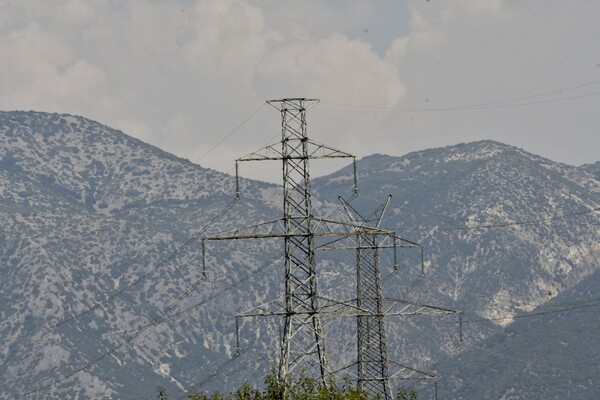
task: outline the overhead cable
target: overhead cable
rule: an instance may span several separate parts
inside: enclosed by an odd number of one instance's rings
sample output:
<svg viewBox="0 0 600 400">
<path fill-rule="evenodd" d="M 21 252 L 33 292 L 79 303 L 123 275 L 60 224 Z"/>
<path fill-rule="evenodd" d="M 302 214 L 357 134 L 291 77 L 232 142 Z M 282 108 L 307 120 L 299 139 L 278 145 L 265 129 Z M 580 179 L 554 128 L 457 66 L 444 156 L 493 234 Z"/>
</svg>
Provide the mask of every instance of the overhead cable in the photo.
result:
<svg viewBox="0 0 600 400">
<path fill-rule="evenodd" d="M 502 222 L 461 227 L 439 227 L 409 228 L 401 227 L 396 230 L 400 231 L 459 231 L 485 229 L 498 228 L 525 225 L 533 225 L 546 223 L 554 220 L 594 213 L 600 211 L 600 208 L 595 208 L 582 211 L 555 216 L 546 217 L 546 218 L 526 220 Z"/>
<path fill-rule="evenodd" d="M 408 108 L 386 107 L 379 107 L 367 105 L 361 105 L 333 102 L 324 100 L 320 101 L 324 104 L 353 108 L 356 110 L 330 109 L 329 110 L 319 109 L 322 111 L 327 111 L 357 113 L 392 113 L 390 112 L 403 113 L 442 112 L 449 111 L 472 110 L 479 110 L 526 106 L 538 104 L 575 100 L 576 99 L 600 95 L 600 92 L 594 92 L 551 99 L 547 99 L 535 101 L 521 102 L 525 100 L 529 100 L 551 95 L 561 95 L 565 92 L 584 88 L 600 84 L 600 80 L 595 80 L 590 82 L 531 95 L 521 96 L 505 99 L 493 101 L 463 105 L 437 108 Z"/>
<path fill-rule="evenodd" d="M 247 117 L 238 125 L 230 131 L 225 135 L 215 144 L 204 153 L 195 160 L 195 162 L 199 162 L 201 160 L 214 150 L 217 147 L 230 137 L 235 133 L 245 124 L 257 114 L 267 103 L 263 103 L 263 104 Z"/>
</svg>

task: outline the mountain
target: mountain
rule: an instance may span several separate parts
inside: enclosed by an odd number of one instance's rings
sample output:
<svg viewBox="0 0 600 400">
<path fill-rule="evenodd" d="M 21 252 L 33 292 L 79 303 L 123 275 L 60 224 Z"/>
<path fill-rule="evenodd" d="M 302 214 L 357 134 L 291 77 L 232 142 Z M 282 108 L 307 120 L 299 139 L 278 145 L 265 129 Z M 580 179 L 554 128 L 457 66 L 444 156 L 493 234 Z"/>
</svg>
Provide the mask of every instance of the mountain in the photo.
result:
<svg viewBox="0 0 600 400">
<path fill-rule="evenodd" d="M 361 193 L 354 202 L 366 210 L 374 208 L 375 200 L 381 201 L 390 193 L 393 197 L 384 223 L 406 238 L 423 245 L 430 274 L 440 275 L 420 292 L 436 293 L 435 297 L 455 304 L 458 308 L 477 307 L 479 315 L 486 317 L 509 316 L 511 312 L 498 312 L 502 299 L 510 296 L 523 310 L 532 309 L 528 305 L 547 301 L 593 272 L 599 249 L 596 224 L 598 213 L 590 211 L 599 207 L 600 187 L 598 181 L 578 168 L 554 162 L 513 147 L 491 141 L 483 141 L 412 153 L 402 157 L 373 155 L 360 160 L 357 167 Z M 351 177 L 352 169 L 348 167 L 315 182 L 316 194 L 320 199 L 333 201 L 334 194 L 348 192 L 341 184 Z"/>
<path fill-rule="evenodd" d="M 135 329 L 147 323 L 202 276 L 201 248 L 198 242 L 184 248 L 176 257 L 152 272 L 162 259 L 184 243 L 233 200 L 234 179 L 178 158 L 107 127 L 81 117 L 30 112 L 0 112 L 1 251 L 0 332 L 2 337 L 0 375 L 3 383 L 0 398 L 9 398 L 68 376 L 82 366 L 118 345 Z M 132 396 L 153 389 L 156 382 L 166 381 L 165 386 L 175 389 L 183 386 L 170 378 L 169 371 L 187 383 L 198 378 L 198 365 L 224 359 L 233 340 L 231 331 L 221 336 L 223 324 L 235 322 L 218 318 L 220 312 L 190 309 L 174 323 L 164 323 L 104 361 L 59 383 L 55 391 L 42 392 L 44 396 L 59 398 L 78 396 L 87 398 Z M 227 265 L 211 264 L 208 275 L 214 277 L 180 304 L 185 309 L 218 289 L 218 283 L 238 278 L 248 271 L 246 265 L 261 263 L 250 250 L 245 256 L 231 255 Z M 266 205 L 273 185 L 242 181 L 245 198 L 230 211 L 228 224 L 219 220 L 215 228 L 233 227 L 236 219 L 249 215 L 260 219 L 272 217 L 273 210 Z M 55 329 L 45 329 L 103 302 L 107 304 Z M 115 293 L 133 283 L 143 274 L 150 274 L 131 289 L 109 301 Z M 245 304 L 242 299 L 222 296 L 220 305 Z M 210 335 L 201 335 L 189 326 L 202 326 Z M 181 359 L 193 354 L 189 360 L 172 366 L 171 359 Z"/>
<path fill-rule="evenodd" d="M 595 163 L 582 165 L 580 168 L 588 172 L 593 175 L 596 179 L 600 180 L 600 161 Z"/>
<path fill-rule="evenodd" d="M 441 333 L 435 334 L 433 328 L 450 331 L 452 326 L 447 323 L 436 323 L 419 329 L 419 321 L 391 321 L 388 340 L 401 343 L 402 350 L 394 354 L 401 359 L 412 359 L 421 370 L 435 369 L 437 361 L 476 344 L 483 338 L 503 332 L 503 326 L 511 326 L 515 317 L 529 312 L 583 281 L 597 270 L 600 247 L 597 210 L 600 200 L 598 181 L 581 169 L 551 161 L 514 147 L 491 141 L 483 141 L 411 153 L 401 157 L 377 155 L 366 157 L 357 163 L 360 193 L 353 203 L 367 214 L 389 194 L 393 195 L 384 224 L 411 241 L 421 243 L 424 249 L 428 277 L 412 290 L 408 298 L 416 302 L 443 305 L 462 311 L 465 320 L 478 319 L 478 324 L 465 325 L 463 345 L 456 351 L 449 345 L 450 337 Z M 315 191 L 319 199 L 333 201 L 334 193 L 345 193 L 340 184 L 351 180 L 352 168 L 348 167 L 315 182 Z M 431 357 L 415 337 L 430 337 L 429 348 L 437 346 L 447 351 Z M 407 280 L 390 291 L 403 292 L 413 279 Z"/>
<path fill-rule="evenodd" d="M 597 335 L 600 325 L 597 315 L 600 302 L 600 272 L 598 270 L 581 282 L 507 327 L 502 332 L 495 334 L 444 363 L 439 370 L 438 393 L 440 398 L 469 399 L 541 398 L 546 399 L 585 399 L 600 398 L 600 390 L 598 369 L 600 365 L 600 352 Z"/>
<path fill-rule="evenodd" d="M 163 385 L 175 396 L 227 364 L 203 389 L 222 389 L 264 375 L 275 355 L 279 320 L 242 320 L 240 337 L 243 354 L 235 358 L 235 314 L 281 295 L 283 282 L 279 241 L 208 242 L 206 249 L 208 278 L 204 280 L 201 243 L 188 239 L 280 217 L 278 186 L 242 179 L 242 197 L 206 231 L 202 229 L 234 201 L 235 182 L 231 176 L 200 167 L 98 123 L 76 116 L 30 112 L 1 112 L 0 117 L 0 273 L 0 360 L 1 398 L 14 398 L 32 391 L 31 398 L 110 398 L 153 397 L 154 386 Z M 391 250 L 381 251 L 385 295 L 464 311 L 465 320 L 477 318 L 483 321 L 465 327 L 463 347 L 455 348 L 459 325 L 455 317 L 391 318 L 386 322 L 390 359 L 424 370 L 432 369 L 437 360 L 468 349 L 520 322 L 513 318 L 554 300 L 596 275 L 599 246 L 597 227 L 600 185 L 588 169 L 559 164 L 500 143 L 485 141 L 411 153 L 401 157 L 374 155 L 357 161 L 359 192 L 349 203 L 366 216 L 391 194 L 392 198 L 382 225 L 423 246 L 426 275 L 421 277 L 419 249 L 398 249 L 399 270 L 394 273 Z M 325 295 L 352 298 L 355 283 L 353 252 L 318 252 L 320 288 Z M 324 216 L 340 213 L 338 196 L 352 198 L 352 170 L 351 166 L 313 181 L 315 214 Z M 339 367 L 353 360 L 353 320 L 338 319 L 324 322 L 333 365 Z"/>
</svg>

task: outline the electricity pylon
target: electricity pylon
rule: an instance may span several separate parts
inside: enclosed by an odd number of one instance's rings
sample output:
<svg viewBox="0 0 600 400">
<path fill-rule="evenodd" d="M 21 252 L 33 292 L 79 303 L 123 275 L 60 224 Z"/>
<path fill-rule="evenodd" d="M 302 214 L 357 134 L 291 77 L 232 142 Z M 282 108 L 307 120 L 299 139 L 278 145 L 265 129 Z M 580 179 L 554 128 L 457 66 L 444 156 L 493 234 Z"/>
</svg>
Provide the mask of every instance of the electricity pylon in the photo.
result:
<svg viewBox="0 0 600 400">
<path fill-rule="evenodd" d="M 307 135 L 306 110 L 319 100 L 302 98 L 288 98 L 266 102 L 281 112 L 281 140 L 236 160 L 236 196 L 240 195 L 238 175 L 239 162 L 277 160 L 282 162 L 283 182 L 283 217 L 203 238 L 203 254 L 205 255 L 205 241 L 274 238 L 284 239 L 285 281 L 284 296 L 260 305 L 240 314 L 235 318 L 268 316 L 284 318 L 279 346 L 278 377 L 285 380 L 294 370 L 303 370 L 310 374 L 317 374 L 325 384 L 331 371 L 326 350 L 325 335 L 320 317 L 357 317 L 358 361 L 358 385 L 385 400 L 392 400 L 385 339 L 384 317 L 394 315 L 431 315 L 456 313 L 452 310 L 382 297 L 378 249 L 393 248 L 396 268 L 396 247 L 421 247 L 417 244 L 397 237 L 394 232 L 380 228 L 381 219 L 389 200 L 374 213 L 375 218 L 362 218 L 347 202 L 343 202 L 349 220 L 344 221 L 313 216 L 311 200 L 309 165 L 311 159 L 344 158 L 355 159 L 353 155 L 310 140 Z M 315 250 L 357 249 L 357 301 L 349 301 L 327 298 L 318 294 Z M 423 375 L 429 374 L 394 362 L 393 364 L 411 372 Z M 334 237 L 327 243 L 316 246 L 316 237 Z M 358 194 L 355 161 L 354 163 L 354 194 Z"/>
<path fill-rule="evenodd" d="M 337 236 L 352 238 L 358 235 L 386 235 L 390 232 L 341 221 L 315 217 L 312 210 L 309 165 L 310 160 L 330 158 L 355 158 L 351 154 L 311 141 L 307 137 L 306 108 L 319 100 L 302 98 L 285 99 L 266 101 L 281 112 L 281 141 L 236 160 L 236 173 L 238 162 L 276 160 L 282 161 L 283 181 L 283 217 L 273 221 L 269 221 L 204 238 L 203 240 L 224 240 L 272 238 L 284 238 L 285 285 L 283 298 L 258 306 L 237 317 L 281 316 L 284 320 L 281 338 L 278 374 L 283 380 L 295 369 L 299 368 L 309 373 L 316 371 L 324 383 L 330 371 L 325 342 L 325 336 L 321 322 L 322 302 L 331 305 L 337 302 L 318 295 L 315 253 L 315 236 Z M 239 197 L 239 185 L 235 186 Z"/>
<path fill-rule="evenodd" d="M 357 307 L 367 310 L 366 314 L 357 316 L 357 379 L 358 387 L 374 397 L 378 396 L 383 400 L 392 400 L 393 397 L 389 381 L 389 369 L 385 335 L 384 304 L 382 295 L 379 259 L 378 236 L 374 235 L 358 235 L 356 252 L 357 260 L 356 276 L 357 296 Z M 344 201 L 343 204 L 350 219 L 354 222 L 378 228 L 391 199 L 390 195 L 386 201 L 372 213 L 370 217 L 364 218 L 356 212 Z"/>
<path fill-rule="evenodd" d="M 419 244 L 391 235 L 363 235 L 359 233 L 355 239 L 356 259 L 356 281 L 357 291 L 356 304 L 360 312 L 356 314 L 357 330 L 357 386 L 371 396 L 386 400 L 394 399 L 390 382 L 390 374 L 385 331 L 385 317 L 396 315 L 438 315 L 457 314 L 455 310 L 435 306 L 418 304 L 398 299 L 383 298 L 379 250 L 386 248 L 394 248 L 394 269 L 397 270 L 396 247 L 413 247 L 421 249 L 421 273 L 424 274 L 422 249 Z M 391 195 L 366 218 L 346 201 L 339 197 L 350 221 L 367 229 L 379 229 L 385 212 L 391 200 Z M 416 374 L 422 379 L 436 377 L 430 373 L 395 362 L 390 362 L 404 371 L 409 371 L 410 377 Z M 349 243 L 345 248 L 352 247 Z M 328 248 L 329 244 L 322 248 Z"/>
</svg>

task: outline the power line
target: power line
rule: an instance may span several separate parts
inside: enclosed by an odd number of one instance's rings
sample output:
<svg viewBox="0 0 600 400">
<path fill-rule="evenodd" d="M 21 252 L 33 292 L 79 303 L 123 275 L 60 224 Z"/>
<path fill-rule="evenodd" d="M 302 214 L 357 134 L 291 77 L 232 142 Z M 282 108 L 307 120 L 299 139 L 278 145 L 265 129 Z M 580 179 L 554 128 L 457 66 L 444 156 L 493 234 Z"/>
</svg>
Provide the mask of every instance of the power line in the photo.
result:
<svg viewBox="0 0 600 400">
<path fill-rule="evenodd" d="M 563 219 L 576 216 L 588 214 L 600 211 L 600 208 L 595 208 L 578 212 L 565 214 L 556 216 L 552 216 L 539 219 L 512 221 L 493 223 L 474 226 L 456 227 L 436 227 L 414 228 L 409 228 L 401 227 L 396 230 L 400 231 L 456 231 L 475 230 L 482 229 L 501 228 L 514 226 L 543 224 L 557 219 Z"/>
<path fill-rule="evenodd" d="M 600 80 L 593 81 L 582 84 L 550 91 L 532 95 L 518 97 L 514 98 L 485 103 L 476 104 L 464 106 L 464 107 L 469 108 L 476 107 L 489 106 L 508 103 L 516 101 L 527 100 L 555 94 L 561 94 L 564 92 L 583 88 L 599 84 Z"/>
<path fill-rule="evenodd" d="M 584 304 L 587 302 L 580 302 L 550 303 L 548 300 L 540 302 L 532 303 L 525 303 L 521 301 L 514 299 L 509 295 L 502 296 L 496 293 L 493 297 L 493 302 L 505 303 L 507 311 L 509 311 L 509 305 L 512 305 L 511 310 L 529 308 L 531 309 L 536 308 L 545 308 L 550 309 L 563 308 L 566 306 L 576 305 L 580 304 Z M 490 293 L 480 290 L 470 288 L 469 293 L 473 292 L 478 293 L 477 296 L 486 299 L 490 299 Z"/>
<path fill-rule="evenodd" d="M 554 304 L 554 310 L 551 305 L 547 305 L 543 308 L 550 308 L 550 309 L 543 311 L 532 312 L 513 316 L 481 318 L 463 319 L 459 322 L 462 324 L 474 324 L 486 322 L 503 321 L 510 321 L 518 319 L 532 318 L 546 315 L 557 314 L 580 310 L 588 308 L 595 307 L 600 305 L 600 298 L 595 298 L 585 302 L 569 302 Z M 456 321 L 438 321 L 434 324 L 441 324 L 446 325 L 459 323 Z M 491 310 L 494 311 L 506 311 L 501 309 Z M 562 308 L 559 304 L 563 304 Z M 477 311 L 475 310 L 467 310 L 470 311 Z"/>
<path fill-rule="evenodd" d="M 215 144 L 210 148 L 206 152 L 196 159 L 196 163 L 200 161 L 222 143 L 235 133 L 245 124 L 259 112 L 264 106 L 265 108 L 266 103 L 264 103 L 247 117 L 238 125 L 233 129 L 225 135 Z"/>
<path fill-rule="evenodd" d="M 326 110 L 320 109 L 323 111 L 346 112 L 355 113 L 386 113 L 390 112 L 407 113 L 434 112 L 454 111 L 463 110 L 476 110 L 515 107 L 554 102 L 565 101 L 600 95 L 600 92 L 596 92 L 566 97 L 521 103 L 507 104 L 552 95 L 583 88 L 599 84 L 600 80 L 596 80 L 587 83 L 526 96 L 522 96 L 506 99 L 493 101 L 449 107 L 433 108 L 409 108 L 403 109 L 395 107 L 380 107 L 332 102 L 324 100 L 321 103 L 360 109 L 364 110 Z"/>
<path fill-rule="evenodd" d="M 197 391 L 209 383 L 223 373 L 233 362 L 239 358 L 244 354 L 256 344 L 260 336 L 256 335 L 250 343 L 219 366 L 212 372 L 204 378 L 196 383 L 190 385 L 186 391 L 187 392 L 177 399 L 182 399 L 186 398 L 191 394 L 197 393 Z M 269 353 L 266 353 L 262 358 L 257 361 L 260 365 L 264 359 L 269 358 Z M 272 322 L 267 325 L 267 330 L 269 330 L 272 325 Z M 258 374 L 263 368 L 258 369 L 254 374 Z M 237 371 L 231 371 L 236 373 Z"/>
<path fill-rule="evenodd" d="M 47 385 L 26 393 L 24 396 L 44 390 L 57 384 L 94 365 L 103 359 L 112 354 L 139 336 L 150 327 L 166 321 L 167 314 L 196 288 L 199 283 L 198 281 L 191 289 L 187 291 L 168 307 L 165 311 L 145 325 L 135 331 L 135 333 L 115 347 L 98 358 L 69 374 Z M 43 331 L 38 332 L 50 331 L 61 325 L 79 317 L 97 308 L 118 296 L 136 284 L 151 273 L 171 259 L 186 246 L 196 239 L 214 223 L 226 212 L 230 209 L 237 200 L 237 198 L 198 233 L 160 263 L 152 270 L 141 276 L 121 291 L 117 292 L 108 300 L 95 306 L 89 310 L 72 317 L 50 327 Z M 589 304 L 583 304 L 577 306 L 548 311 L 527 314 L 509 317 L 483 318 L 467 320 L 463 320 L 463 323 L 476 323 L 488 321 L 511 320 L 565 312 L 593 306 L 600 304 L 600 302 Z M 273 258 L 263 265 L 250 273 L 249 275 L 227 286 L 222 290 L 208 298 L 173 315 L 175 317 L 180 315 L 192 308 L 200 306 L 213 300 L 226 291 L 230 290 L 271 265 L 278 258 Z M 571 214 L 576 215 L 597 211 L 599 209 L 595 209 Z M 512 222 L 511 224 L 516 224 L 531 223 L 532 221 Z M 570 215 L 564 215 L 557 217 L 550 217 L 543 220 L 566 217 Z M 410 288 L 414 288 L 422 278 L 422 275 Z M 130 332 L 126 331 L 121 333 Z"/>
<path fill-rule="evenodd" d="M 531 318 L 547 315 L 564 313 L 597 306 L 600 306 L 600 298 L 596 299 L 590 299 L 591 302 L 571 303 L 563 303 L 566 304 L 575 304 L 571 306 L 566 306 L 559 308 L 542 311 L 528 313 L 517 315 L 501 317 L 478 318 L 468 319 L 462 319 L 461 324 L 474 324 L 486 322 L 503 321 L 510 321 L 518 319 Z M 455 324 L 458 322 L 452 321 L 439 321 L 435 324 Z M 495 310 L 499 312 L 504 310 Z"/>
<path fill-rule="evenodd" d="M 167 320 L 167 315 L 202 283 L 206 280 L 205 276 L 196 282 L 173 302 L 168 305 L 166 309 L 150 321 L 139 328 L 132 330 L 120 332 L 119 334 L 126 333 L 134 331 L 134 333 L 98 357 L 72 372 L 57 379 L 46 385 L 31 390 L 21 395 L 21 398 L 44 391 L 72 377 L 81 372 L 90 368 L 117 351 L 134 340 L 151 327 L 162 323 Z M 219 295 L 245 281 L 273 264 L 279 257 L 274 257 L 252 272 L 247 276 L 225 287 L 224 289 L 210 297 L 173 315 L 173 317 L 178 316 L 191 309 L 199 305 L 205 304 L 219 297 Z M 237 354 L 225 363 L 227 364 L 219 368 L 219 371 L 212 374 L 211 380 L 220 373 L 237 358 Z M 257 337 L 252 344 L 258 339 Z"/>
<path fill-rule="evenodd" d="M 583 382 L 591 380 L 596 380 L 600 379 L 600 375 L 589 375 L 587 376 L 577 377 L 573 378 L 557 379 L 553 377 L 547 379 L 542 382 L 536 383 L 523 383 L 519 385 L 483 385 L 472 384 L 466 385 L 463 387 L 470 388 L 497 389 L 515 389 L 521 387 L 549 387 L 556 386 L 571 385 L 575 382 Z"/>
<path fill-rule="evenodd" d="M 574 382 L 595 379 L 599 379 L 600 376 L 590 375 L 591 376 L 569 378 L 562 381 L 558 381 L 554 378 L 549 382 L 534 383 L 530 384 L 525 383 L 517 386 L 487 385 L 468 384 L 462 387 L 471 388 L 498 389 L 511 389 L 523 386 L 528 387 L 534 387 L 553 386 L 567 384 Z M 532 317 L 549 314 L 564 312 L 597 305 L 600 305 L 600 302 L 588 303 L 578 301 L 574 302 L 562 303 L 555 304 L 555 306 L 559 304 L 581 304 L 581 306 L 564 308 L 564 309 L 546 312 L 532 313 L 527 315 L 517 316 L 521 318 L 528 317 Z M 490 350 L 481 346 L 477 346 L 472 350 L 477 351 L 483 351 L 493 355 L 517 361 L 527 365 L 533 365 L 530 360 L 524 360 L 513 356 Z M 555 371 L 571 373 L 577 373 L 581 371 L 545 365 L 541 365 L 537 364 L 535 368 L 551 371 Z M 477 322 L 484 319 L 480 319 L 478 320 L 472 320 L 466 322 Z M 596 301 L 600 299 L 590 299 Z M 450 375 L 450 379 L 454 378 Z M 507 338 L 511 338 L 509 335 Z"/>
<path fill-rule="evenodd" d="M 202 280 L 200 281 L 182 295 L 162 313 L 148 323 L 139 328 L 103 335 L 103 336 L 116 336 L 133 332 L 135 333 L 104 354 L 80 368 L 52 383 L 25 394 L 22 397 L 45 390 L 71 377 L 84 370 L 89 368 L 115 352 L 122 347 L 129 343 L 140 335 L 150 327 L 166 322 L 168 313 L 193 291 Z M 249 273 L 246 277 L 227 285 L 223 289 L 209 297 L 182 310 L 172 316 L 171 320 L 176 317 L 187 312 L 191 309 L 204 305 L 217 298 L 224 293 L 234 288 L 259 273 L 263 271 L 281 257 L 273 257 L 262 265 Z M 211 379 L 222 372 L 227 366 L 233 362 L 236 357 L 227 361 L 225 366 L 218 368 L 220 369 Z M 339 212 L 339 208 L 334 211 L 335 213 Z"/>
<path fill-rule="evenodd" d="M 231 290 L 240 284 L 248 280 L 252 277 L 263 271 L 267 268 L 271 266 L 276 261 L 282 257 L 278 256 L 272 258 L 259 267 L 252 271 L 245 277 L 238 280 L 230 284 L 225 285 L 225 288 L 213 294 L 207 298 L 187 307 L 180 311 L 174 314 L 171 319 L 172 319 L 194 308 L 200 307 L 218 298 L 227 291 Z"/>
<path fill-rule="evenodd" d="M 75 315 L 46 328 L 31 334 L 25 334 L 0 340 L 0 342 L 9 342 L 19 340 L 25 337 L 53 330 L 73 320 L 81 317 L 110 302 L 134 286 L 171 260 L 180 252 L 194 241 L 229 210 L 237 200 L 237 198 L 222 211 L 202 229 L 152 269 L 140 276 L 122 289 L 112 294 L 105 300 Z M 416 228 L 398 228 L 402 231 L 436 231 L 469 230 L 484 229 L 544 223 L 552 220 L 592 213 L 600 210 L 600 208 L 596 208 L 579 212 L 555 216 L 548 217 L 541 219 L 506 222 L 494 223 L 468 227 L 438 227 Z M 450 218 L 456 218 L 443 215 L 438 215 Z"/>
<path fill-rule="evenodd" d="M 224 288 L 219 291 L 214 293 L 208 297 L 179 311 L 158 321 L 155 325 L 159 325 L 168 321 L 173 321 L 175 318 L 187 313 L 189 311 L 205 305 L 220 297 L 221 295 L 247 281 L 254 276 L 265 270 L 281 257 L 277 256 L 272 258 L 264 263 L 259 267 L 253 270 L 243 278 L 229 284 L 224 284 Z M 99 338 L 108 338 L 118 336 L 123 336 L 132 332 L 136 332 L 144 326 L 140 326 L 140 327 L 108 333 L 92 337 L 86 337 L 81 340 L 69 339 L 73 341 L 97 340 Z M 32 343 L 37 343 L 50 339 L 43 337 L 37 340 L 33 340 Z"/>
<path fill-rule="evenodd" d="M 463 319 L 463 324 L 473 323 L 488 322 L 508 320 L 513 320 L 526 318 L 537 317 L 547 315 L 567 312 L 600 305 L 599 299 L 595 299 L 595 301 L 591 303 L 586 303 L 569 307 L 561 308 L 559 309 L 535 312 L 518 315 L 507 317 L 475 318 L 477 319 Z"/>
<path fill-rule="evenodd" d="M 550 221 L 588 214 L 600 211 L 600 207 L 597 207 L 571 213 L 564 213 L 560 215 L 553 215 L 537 219 L 484 223 L 472 226 L 434 226 L 417 228 L 399 227 L 395 230 L 402 232 L 419 231 L 460 231 L 509 227 L 513 226 L 542 224 Z M 420 210 L 413 209 L 404 205 L 397 204 L 397 208 L 401 211 L 405 209 L 412 211 L 412 213 L 425 216 L 430 216 L 451 219 L 457 221 L 473 221 L 468 218 L 445 214 L 425 212 Z M 591 223 L 583 223 L 577 224 L 583 226 L 597 224 Z"/>
<path fill-rule="evenodd" d="M 550 99 L 537 101 L 533 101 L 524 103 L 506 104 L 502 105 L 488 106 L 472 107 L 464 108 L 467 110 L 484 110 L 493 109 L 510 108 L 514 108 L 524 106 L 537 105 L 541 104 L 561 102 L 573 100 L 590 97 L 596 96 L 600 95 L 600 91 L 596 92 L 585 94 L 573 96 L 554 99 Z M 446 109 L 439 109 L 436 111 L 453 111 L 453 108 L 448 108 Z"/>
<path fill-rule="evenodd" d="M 509 360 L 513 360 L 528 365 L 534 365 L 530 360 L 526 360 L 498 352 L 493 351 L 489 349 L 479 346 L 474 348 L 475 351 L 482 351 L 492 355 L 498 356 Z M 580 371 L 562 368 L 546 365 L 540 365 L 535 365 L 536 369 L 541 369 L 549 371 L 553 370 L 554 371 L 574 373 L 579 373 Z"/>
<path fill-rule="evenodd" d="M 478 352 L 483 351 L 490 354 L 501 357 L 511 360 L 514 360 L 527 365 L 534 365 L 530 360 L 526 360 L 509 355 L 494 351 L 481 346 L 476 346 L 473 350 Z M 575 370 L 571 369 L 561 368 L 553 366 L 536 364 L 535 367 L 542 370 L 563 372 L 572 373 L 579 373 L 580 371 Z M 495 385 L 479 385 L 472 384 L 464 386 L 467 387 L 504 388 L 503 386 Z M 592 377 L 588 377 L 582 378 L 573 378 L 568 381 L 585 380 Z M 532 386 L 546 386 L 546 384 L 535 384 Z M 507 338 L 511 338 L 509 335 Z M 555 380 L 553 377 L 553 383 Z"/>
<path fill-rule="evenodd" d="M 519 318 L 527 317 L 531 317 L 539 315 L 555 313 L 556 312 L 563 312 L 580 308 L 584 307 L 588 307 L 592 305 L 583 305 L 576 307 L 571 307 L 566 309 L 562 309 L 549 312 L 531 314 L 522 316 L 519 316 Z M 451 349 L 439 360 L 431 368 L 435 368 L 453 354 L 460 344 L 460 342 Z M 595 208 L 594 210 L 590 210 L 579 213 L 574 213 L 574 215 L 577 215 L 594 211 L 598 211 Z M 467 322 L 478 322 L 484 319 L 480 319 L 478 320 L 471 320 Z M 567 216 L 565 215 L 558 217 L 551 217 L 552 219 L 557 218 L 563 218 Z M 419 278 L 415 283 L 416 285 L 420 280 Z M 410 290 L 415 286 L 412 284 Z M 328 324 L 326 320 L 324 324 Z M 525 222 L 531 222 L 530 220 Z M 513 319 L 515 317 L 510 317 Z M 491 320 L 490 318 L 486 320 Z"/>
<path fill-rule="evenodd" d="M 239 280 L 227 286 L 222 290 L 205 299 L 200 302 L 186 308 L 171 316 L 171 319 L 182 314 L 190 309 L 201 306 L 221 296 L 220 295 L 236 286 L 267 267 L 273 264 L 279 257 L 274 257 L 260 267 L 255 270 L 247 277 Z M 238 355 L 235 355 L 220 365 L 202 380 L 192 385 L 188 388 L 187 393 L 193 393 L 207 384 L 225 371 L 228 366 L 232 364 L 234 360 L 238 358 Z M 400 297 L 400 299 L 405 298 L 416 285 L 422 280 L 425 275 L 421 274 Z M 242 355 L 257 342 L 258 337 L 255 337 L 251 343 L 242 351 Z M 382 279 L 382 283 L 388 280 L 397 273 L 392 272 Z M 265 359 L 271 359 L 272 358 L 267 354 L 258 360 L 259 365 Z M 264 369 L 264 365 L 256 371 L 251 380 L 257 376 Z M 331 317 L 323 321 L 323 326 L 328 324 L 334 319 Z M 352 345 L 352 341 L 345 345 L 345 351 Z M 268 329 L 273 325 L 270 322 Z M 185 398 L 185 395 L 179 398 Z M 158 323 L 165 322 L 165 320 Z"/>
<path fill-rule="evenodd" d="M 539 305 L 538 308 L 543 308 L 550 309 L 551 311 L 503 317 L 491 318 L 481 318 L 469 320 L 462 319 L 462 323 L 478 323 L 486 321 L 505 320 L 511 320 L 523 318 L 534 317 L 549 314 L 563 313 L 569 311 L 592 307 L 596 305 L 600 305 L 600 303 L 588 304 L 587 303 L 580 306 L 566 308 L 557 304 L 553 305 Z M 103 334 L 98 337 L 105 338 L 124 335 L 138 330 L 141 328 L 136 328 L 132 329 L 115 332 Z M 183 310 L 169 317 L 167 317 L 155 324 L 156 326 L 174 319 L 173 317 L 183 314 Z M 97 340 L 98 336 L 91 336 L 80 339 L 69 339 L 73 342 L 80 342 Z M 436 323 L 446 325 L 459 323 L 456 321 L 442 321 Z M 509 310 L 498 308 L 496 309 L 484 309 L 487 311 L 500 312 Z M 598 312 L 593 310 L 582 310 L 578 312 Z M 466 311 L 483 311 L 480 309 L 467 309 Z M 35 343 L 50 339 L 45 338 L 33 342 Z M 330 323 L 330 319 L 325 319 L 324 324 Z M 214 300 L 215 296 L 211 296 L 210 300 Z M 571 303 L 558 303 L 561 304 L 573 304 Z"/>
<path fill-rule="evenodd" d="M 510 320 L 526 318 L 535 317 L 551 314 L 561 313 L 600 305 L 600 301 L 594 301 L 596 302 L 554 310 L 526 314 L 510 317 L 487 318 L 471 319 L 462 319 L 461 324 L 469 323 L 476 323 L 489 321 Z M 449 358 L 462 342 L 459 342 L 452 348 L 440 359 L 428 369 L 433 370 L 443 363 L 447 359 Z M 437 322 L 440 323 L 456 323 L 454 322 Z M 480 386 L 478 384 L 472 387 Z M 588 378 L 580 378 L 584 380 Z M 411 389 L 415 387 L 414 384 Z M 484 385 L 483 387 L 489 385 Z"/>
</svg>

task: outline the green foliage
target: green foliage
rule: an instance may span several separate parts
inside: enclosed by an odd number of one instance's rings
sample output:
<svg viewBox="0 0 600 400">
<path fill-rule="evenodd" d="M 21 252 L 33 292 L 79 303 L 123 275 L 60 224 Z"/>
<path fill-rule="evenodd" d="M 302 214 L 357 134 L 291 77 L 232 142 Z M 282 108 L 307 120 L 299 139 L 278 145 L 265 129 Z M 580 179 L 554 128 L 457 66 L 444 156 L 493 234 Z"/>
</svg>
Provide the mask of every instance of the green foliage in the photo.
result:
<svg viewBox="0 0 600 400">
<path fill-rule="evenodd" d="M 379 396 L 369 398 L 368 393 L 356 387 L 348 381 L 343 381 L 341 385 L 333 379 L 325 383 L 318 379 L 310 377 L 303 373 L 297 378 L 289 377 L 285 379 L 278 379 L 274 372 L 265 377 L 263 390 L 252 389 L 251 385 L 246 383 L 236 391 L 226 395 L 219 392 L 194 394 L 188 394 L 188 400 L 379 400 Z M 408 392 L 404 389 L 399 389 L 397 400 L 416 400 L 416 391 Z M 167 396 L 164 388 L 159 387 L 158 399 L 166 400 Z"/>
<path fill-rule="evenodd" d="M 402 387 L 398 389 L 396 399 L 399 400 L 417 400 L 417 393 L 414 389 L 410 391 L 403 387 Z"/>
<path fill-rule="evenodd" d="M 157 391 L 158 392 L 157 399 L 160 400 L 167 400 L 167 393 L 165 388 L 161 386 L 158 386 Z"/>
</svg>

